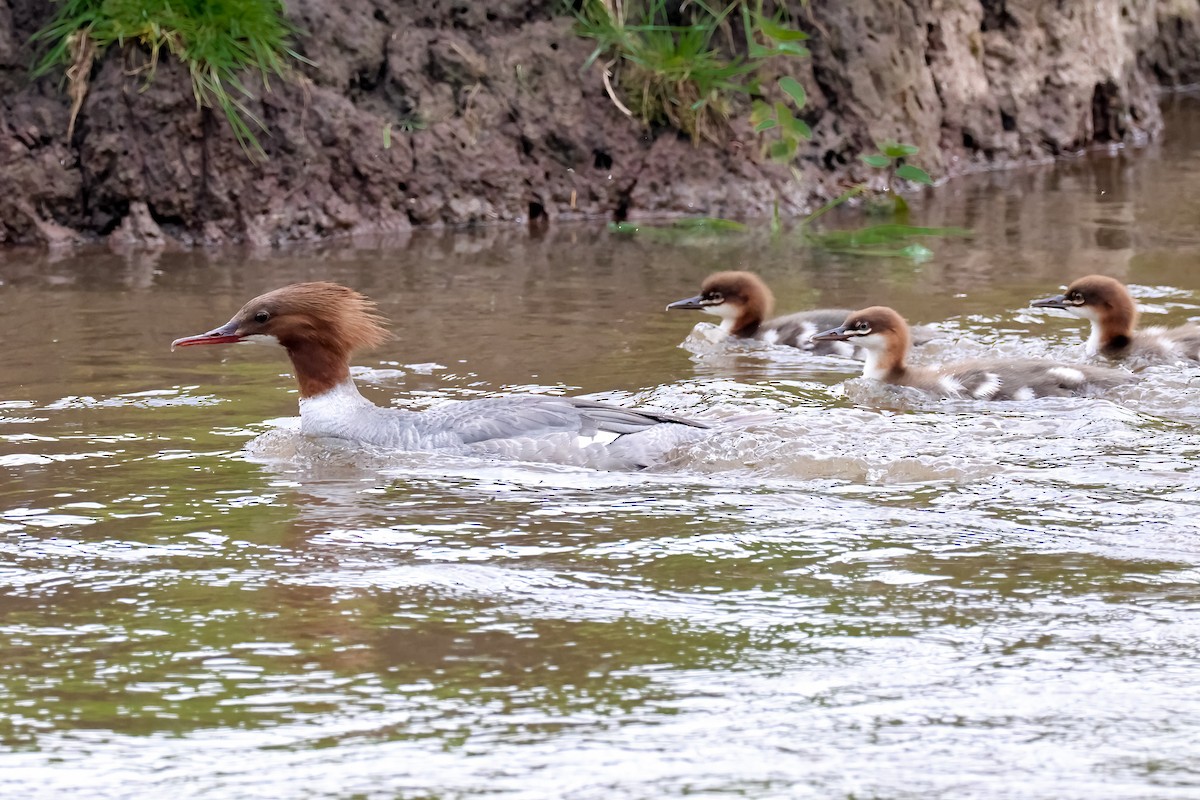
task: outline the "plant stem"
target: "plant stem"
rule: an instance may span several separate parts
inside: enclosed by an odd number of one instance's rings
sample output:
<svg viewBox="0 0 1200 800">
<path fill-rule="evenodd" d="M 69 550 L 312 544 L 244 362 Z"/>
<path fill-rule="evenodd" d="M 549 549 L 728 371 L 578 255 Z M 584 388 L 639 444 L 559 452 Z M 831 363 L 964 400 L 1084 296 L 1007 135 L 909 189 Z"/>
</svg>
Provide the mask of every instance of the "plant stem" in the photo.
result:
<svg viewBox="0 0 1200 800">
<path fill-rule="evenodd" d="M 858 184 L 845 192 L 838 197 L 826 203 L 800 222 L 800 227 L 806 227 L 814 221 L 830 211 L 851 199 L 864 193 L 867 188 L 866 184 Z"/>
</svg>

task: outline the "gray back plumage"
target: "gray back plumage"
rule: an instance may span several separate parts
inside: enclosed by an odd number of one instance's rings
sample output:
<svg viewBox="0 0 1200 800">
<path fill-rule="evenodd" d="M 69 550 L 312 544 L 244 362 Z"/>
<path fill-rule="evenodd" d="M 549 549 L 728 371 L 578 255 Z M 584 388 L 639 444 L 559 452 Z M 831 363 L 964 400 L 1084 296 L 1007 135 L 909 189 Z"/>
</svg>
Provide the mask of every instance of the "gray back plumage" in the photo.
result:
<svg viewBox="0 0 1200 800">
<path fill-rule="evenodd" d="M 1135 333 L 1131 355 L 1145 355 L 1153 358 L 1167 360 L 1181 359 L 1200 361 L 1200 325 L 1186 325 L 1176 328 L 1168 328 L 1157 326 L 1147 327 Z"/>
<path fill-rule="evenodd" d="M 1008 361 L 981 361 L 959 364 L 941 372 L 932 388 L 943 396 L 990 400 L 1028 399 L 1034 397 L 1048 397 L 1071 396 L 1115 387 L 1131 380 L 1130 374 L 1122 371 L 1086 365 L 1069 365 L 1034 359 L 1023 359 Z"/>
<path fill-rule="evenodd" d="M 567 432 L 589 437 L 604 432 L 622 435 L 639 432 L 658 425 L 667 424 L 706 429 L 706 424 L 658 412 L 629 409 L 580 398 L 528 395 L 483 399 L 445 405 L 422 413 L 423 422 L 432 427 L 450 430 L 465 444 L 474 444 L 485 440 L 536 437 L 557 432 Z"/>
<path fill-rule="evenodd" d="M 848 355 L 845 344 L 837 342 L 813 342 L 809 339 L 815 334 L 839 326 L 851 312 L 847 310 L 835 309 L 818 309 L 790 314 L 767 321 L 758 330 L 756 338 L 801 349 L 818 354 Z"/>
</svg>

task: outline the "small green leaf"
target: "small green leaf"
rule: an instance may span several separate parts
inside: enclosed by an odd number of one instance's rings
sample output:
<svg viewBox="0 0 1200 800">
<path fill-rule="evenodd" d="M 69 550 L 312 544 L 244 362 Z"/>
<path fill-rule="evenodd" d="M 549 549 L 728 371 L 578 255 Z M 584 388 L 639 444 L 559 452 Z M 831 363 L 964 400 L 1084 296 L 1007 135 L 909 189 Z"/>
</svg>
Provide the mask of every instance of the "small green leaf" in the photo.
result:
<svg viewBox="0 0 1200 800">
<path fill-rule="evenodd" d="M 778 162 L 789 162 L 794 156 L 797 149 L 797 142 L 793 139 L 782 139 L 772 143 L 769 150 L 769 154 L 772 159 Z"/>
<path fill-rule="evenodd" d="M 770 20 L 760 18 L 758 27 L 766 36 L 778 42 L 785 42 L 806 40 L 810 37 L 804 32 L 792 29 Z"/>
<path fill-rule="evenodd" d="M 806 140 L 811 140 L 813 135 L 810 126 L 804 120 L 797 118 L 793 118 L 790 124 L 790 128 L 793 134 Z"/>
<path fill-rule="evenodd" d="M 769 48 L 757 43 L 752 43 L 749 48 L 748 53 L 751 60 L 758 60 L 772 57 L 778 54 L 776 49 Z"/>
<path fill-rule="evenodd" d="M 883 154 L 872 154 L 868 155 L 862 155 L 858 158 L 870 166 L 878 168 L 887 168 L 893 160 Z"/>
<path fill-rule="evenodd" d="M 913 155 L 919 152 L 919 148 L 912 145 L 900 143 L 893 141 L 886 141 L 878 144 L 882 153 L 892 158 L 902 158 Z"/>
<path fill-rule="evenodd" d="M 778 124 L 774 118 L 768 118 L 758 123 L 754 128 L 755 133 L 759 133 L 776 128 Z"/>
<path fill-rule="evenodd" d="M 905 164 L 897 168 L 895 175 L 899 178 L 927 185 L 932 185 L 933 181 L 930 175 L 922 169 L 913 165 Z"/>
<path fill-rule="evenodd" d="M 385 150 L 390 149 L 391 145 L 391 122 L 385 124 L 383 130 L 383 147 Z"/>
<path fill-rule="evenodd" d="M 792 98 L 798 108 L 803 108 L 806 102 L 806 94 L 805 90 L 801 84 L 793 78 L 789 76 L 785 76 L 780 78 L 778 83 L 781 89 Z"/>
<path fill-rule="evenodd" d="M 774 121 L 773 108 L 768 104 L 760 100 L 753 100 L 750 118 L 751 124 L 756 126 L 769 119 Z"/>
<path fill-rule="evenodd" d="M 794 116 L 788 107 L 783 102 L 775 102 L 774 107 L 776 117 L 781 125 L 789 129 L 794 120 Z"/>
</svg>

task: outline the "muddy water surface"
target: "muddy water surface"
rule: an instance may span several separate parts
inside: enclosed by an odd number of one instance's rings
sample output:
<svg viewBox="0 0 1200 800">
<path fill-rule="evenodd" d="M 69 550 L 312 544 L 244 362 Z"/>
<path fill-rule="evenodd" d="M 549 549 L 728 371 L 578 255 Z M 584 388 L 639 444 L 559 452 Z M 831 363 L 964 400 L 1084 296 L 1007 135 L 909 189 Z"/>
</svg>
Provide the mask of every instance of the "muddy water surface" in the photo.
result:
<svg viewBox="0 0 1200 800">
<path fill-rule="evenodd" d="M 1149 323 L 1179 324 L 1200 314 L 1200 105 L 1173 98 L 1172 136 L 1150 149 L 955 181 L 915 203 L 916 222 L 973 228 L 972 240 L 935 242 L 925 264 L 823 255 L 765 235 L 621 237 L 593 228 L 416 235 L 404 242 L 340 243 L 281 252 L 140 255 L 4 253 L 0 265 L 0 794 L 6 797 L 170 798 L 395 797 L 616 798 L 703 797 L 1186 798 L 1200 793 L 1200 367 L 1156 366 L 1108 397 L 997 404 L 927 401 L 853 381 L 854 363 L 710 341 L 695 317 L 661 310 L 718 267 L 754 266 L 774 285 L 782 309 L 888 303 L 942 331 L 921 360 L 1001 353 L 1083 359 L 1080 322 L 1026 308 L 1073 277 L 1099 270 L 1132 283 Z M 657 470 L 627 474 L 336 448 L 287 433 L 296 397 L 281 353 L 255 346 L 169 352 L 169 340 L 223 323 L 248 297 L 289 281 L 337 279 L 373 296 L 392 320 L 397 340 L 355 362 L 365 393 L 408 408 L 506 391 L 568 391 L 714 418 L 759 413 L 750 428 L 718 432 Z"/>
</svg>

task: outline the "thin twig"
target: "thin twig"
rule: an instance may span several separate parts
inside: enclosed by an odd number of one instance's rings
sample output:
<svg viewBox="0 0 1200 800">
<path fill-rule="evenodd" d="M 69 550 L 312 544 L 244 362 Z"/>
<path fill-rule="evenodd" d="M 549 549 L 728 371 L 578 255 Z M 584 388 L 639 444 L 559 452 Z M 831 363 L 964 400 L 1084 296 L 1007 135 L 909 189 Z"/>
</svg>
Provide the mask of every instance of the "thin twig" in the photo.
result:
<svg viewBox="0 0 1200 800">
<path fill-rule="evenodd" d="M 605 66 L 603 70 L 603 80 L 606 90 L 612 101 L 620 111 L 631 118 L 634 116 L 633 112 L 624 105 L 617 97 L 610 81 L 611 75 L 611 69 L 616 60 L 610 60 Z"/>
</svg>

